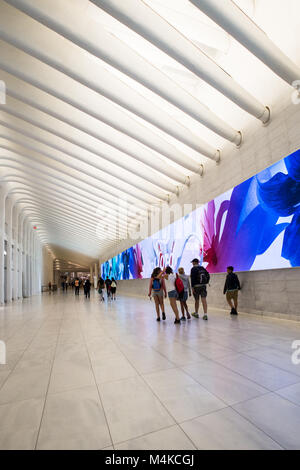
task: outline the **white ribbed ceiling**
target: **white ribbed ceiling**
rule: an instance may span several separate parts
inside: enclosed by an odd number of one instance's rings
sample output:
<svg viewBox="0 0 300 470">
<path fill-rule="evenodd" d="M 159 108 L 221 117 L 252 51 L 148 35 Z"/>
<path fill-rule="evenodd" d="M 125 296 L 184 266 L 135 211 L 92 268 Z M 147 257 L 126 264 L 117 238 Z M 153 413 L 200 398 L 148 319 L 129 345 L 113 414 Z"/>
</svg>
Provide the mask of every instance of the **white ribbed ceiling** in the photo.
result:
<svg viewBox="0 0 300 470">
<path fill-rule="evenodd" d="M 254 121 L 266 122 L 269 118 L 269 107 L 296 80 L 300 80 L 299 24 L 300 4 L 299 0 L 272 0 L 272 11 L 268 0 L 55 0 L 1 0 L 0 5 L 0 80 L 5 81 L 7 92 L 6 104 L 0 107 L 0 158 L 1 180 L 9 183 L 15 196 L 35 224 L 43 241 L 65 269 L 70 261 L 84 268 L 118 243 L 106 227 L 101 229 L 101 220 L 108 213 L 112 223 L 119 218 L 119 200 L 128 201 L 134 209 L 128 213 L 121 209 L 122 220 L 119 235 L 123 240 L 145 218 L 150 207 L 168 199 L 188 183 L 189 177 L 201 173 L 207 162 L 218 161 L 225 145 L 239 146 L 244 130 Z"/>
</svg>

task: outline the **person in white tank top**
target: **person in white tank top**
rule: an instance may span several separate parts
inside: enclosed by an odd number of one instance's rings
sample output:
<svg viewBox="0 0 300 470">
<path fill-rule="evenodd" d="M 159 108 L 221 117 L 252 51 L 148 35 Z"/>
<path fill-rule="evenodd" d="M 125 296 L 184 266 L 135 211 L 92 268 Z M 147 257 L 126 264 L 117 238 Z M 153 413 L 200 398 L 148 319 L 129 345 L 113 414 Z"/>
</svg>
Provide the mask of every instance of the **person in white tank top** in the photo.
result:
<svg viewBox="0 0 300 470">
<path fill-rule="evenodd" d="M 177 304 L 178 296 L 175 284 L 176 280 L 176 276 L 173 272 L 172 268 L 168 266 L 159 276 L 165 280 L 166 286 L 171 307 L 175 315 L 175 324 L 180 324 L 180 318 L 178 309 Z"/>
</svg>

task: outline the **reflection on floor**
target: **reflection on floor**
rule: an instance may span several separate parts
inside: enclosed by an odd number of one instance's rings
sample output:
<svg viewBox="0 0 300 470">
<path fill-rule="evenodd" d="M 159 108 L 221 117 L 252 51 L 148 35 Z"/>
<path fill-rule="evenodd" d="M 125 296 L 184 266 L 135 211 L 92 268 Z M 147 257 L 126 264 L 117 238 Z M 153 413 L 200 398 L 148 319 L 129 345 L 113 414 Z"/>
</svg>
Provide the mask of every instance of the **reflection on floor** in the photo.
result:
<svg viewBox="0 0 300 470">
<path fill-rule="evenodd" d="M 81 296 L 77 299 L 71 292 L 66 295 L 45 295 L 0 308 L 0 340 L 5 340 L 7 347 L 7 364 L 0 366 L 0 445 L 1 449 L 200 449 L 300 449 L 300 366 L 292 363 L 292 342 L 300 339 L 300 323 L 243 315 L 233 318 L 223 312 L 211 311 L 209 321 L 195 320 L 175 327 L 169 307 L 166 322 L 156 323 L 153 302 L 123 296 L 113 303 L 101 303 L 95 294 L 90 301 Z"/>
</svg>

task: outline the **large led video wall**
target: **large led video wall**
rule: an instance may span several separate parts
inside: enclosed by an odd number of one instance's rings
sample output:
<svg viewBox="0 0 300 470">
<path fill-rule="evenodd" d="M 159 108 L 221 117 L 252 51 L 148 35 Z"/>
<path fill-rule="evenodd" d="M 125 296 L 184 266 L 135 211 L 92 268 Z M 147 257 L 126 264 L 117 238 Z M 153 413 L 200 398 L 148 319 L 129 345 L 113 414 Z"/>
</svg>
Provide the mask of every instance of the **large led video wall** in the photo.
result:
<svg viewBox="0 0 300 470">
<path fill-rule="evenodd" d="M 117 280 L 144 278 L 150 278 L 154 267 L 170 265 L 175 269 L 183 266 L 189 274 L 192 259 L 198 257 L 211 274 L 225 272 L 228 265 L 233 265 L 237 271 L 260 270 L 295 267 L 300 266 L 300 149 L 298 151 L 192 212 L 187 216 L 178 220 L 163 230 L 135 245 L 102 264 L 102 277 L 113 277 Z"/>
</svg>

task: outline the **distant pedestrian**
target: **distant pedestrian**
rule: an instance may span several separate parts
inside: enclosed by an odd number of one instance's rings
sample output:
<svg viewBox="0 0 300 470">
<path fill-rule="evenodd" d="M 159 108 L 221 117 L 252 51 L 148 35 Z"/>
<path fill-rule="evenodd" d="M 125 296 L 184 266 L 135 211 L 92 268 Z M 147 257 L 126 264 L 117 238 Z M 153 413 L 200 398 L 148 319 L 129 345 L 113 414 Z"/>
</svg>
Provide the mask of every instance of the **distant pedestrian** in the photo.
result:
<svg viewBox="0 0 300 470">
<path fill-rule="evenodd" d="M 224 294 L 226 294 L 226 298 L 228 303 L 231 308 L 231 315 L 238 315 L 238 291 L 241 290 L 240 282 L 238 276 L 234 273 L 234 269 L 231 265 L 227 269 L 227 275 L 224 287 Z"/>
<path fill-rule="evenodd" d="M 79 296 L 80 283 L 78 278 L 76 278 L 74 282 L 75 290 L 75 295 L 78 295 Z"/>
<path fill-rule="evenodd" d="M 86 279 L 85 283 L 84 284 L 84 293 L 86 298 L 90 298 L 91 283 L 89 279 Z"/>
<path fill-rule="evenodd" d="M 105 281 L 106 288 L 107 292 L 107 299 L 110 299 L 110 297 L 111 291 L 110 293 L 111 288 L 111 284 L 112 280 L 111 282 L 110 278 L 107 277 Z"/>
<path fill-rule="evenodd" d="M 49 294 L 51 294 L 52 289 L 52 285 L 51 281 L 49 281 L 48 286 Z"/>
<path fill-rule="evenodd" d="M 202 266 L 200 264 L 199 260 L 195 258 L 192 262 L 193 266 L 191 270 L 191 284 L 193 293 L 195 300 L 195 312 L 191 315 L 198 319 L 199 317 L 199 306 L 200 304 L 199 299 L 201 298 L 204 313 L 203 320 L 208 321 L 207 291 L 207 286 L 210 280 L 210 275 L 206 269 Z"/>
<path fill-rule="evenodd" d="M 116 280 L 113 277 L 112 279 L 110 289 L 111 294 L 112 298 L 112 300 L 116 300 L 116 296 L 117 284 Z"/>
<path fill-rule="evenodd" d="M 152 295 L 155 302 L 156 311 L 157 315 L 157 321 L 160 322 L 160 309 L 162 314 L 162 320 L 166 321 L 166 317 L 164 303 L 164 297 L 167 298 L 167 293 L 166 289 L 165 280 L 159 276 L 161 275 L 162 271 L 160 267 L 154 269 L 151 277 L 149 287 L 149 291 L 148 295 L 151 300 Z"/>
<path fill-rule="evenodd" d="M 175 315 L 175 319 L 174 324 L 180 324 L 180 318 L 178 309 L 177 305 L 177 301 L 179 297 L 178 289 L 176 284 L 178 279 L 176 275 L 173 273 L 173 269 L 169 266 L 157 277 L 165 279 L 166 284 L 166 288 L 168 295 L 170 304 L 173 311 Z M 182 291 L 184 291 L 184 288 L 182 288 Z"/>
<path fill-rule="evenodd" d="M 98 292 L 100 296 L 101 301 L 102 301 L 106 300 L 104 298 L 103 292 L 105 288 L 105 282 L 103 278 L 101 276 L 99 280 L 98 279 L 97 289 L 98 287 Z"/>
<path fill-rule="evenodd" d="M 178 272 L 179 276 L 183 283 L 184 287 L 184 294 L 183 296 L 180 300 L 182 316 L 181 320 L 186 322 L 186 318 L 185 313 L 186 311 L 187 319 L 189 320 L 191 319 L 191 315 L 190 315 L 187 303 L 188 297 L 192 295 L 191 291 L 191 287 L 190 283 L 189 276 L 185 274 L 184 268 L 179 268 Z"/>
</svg>

